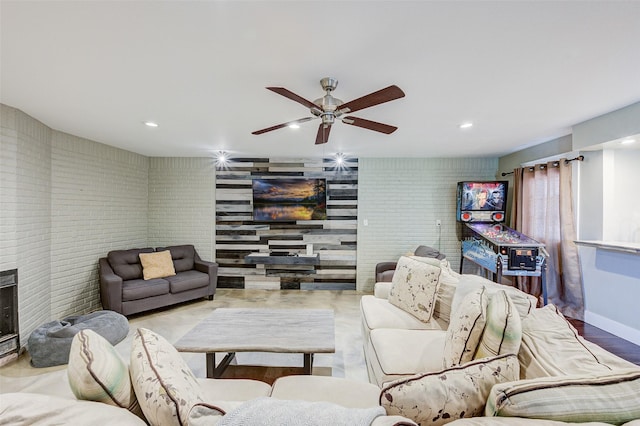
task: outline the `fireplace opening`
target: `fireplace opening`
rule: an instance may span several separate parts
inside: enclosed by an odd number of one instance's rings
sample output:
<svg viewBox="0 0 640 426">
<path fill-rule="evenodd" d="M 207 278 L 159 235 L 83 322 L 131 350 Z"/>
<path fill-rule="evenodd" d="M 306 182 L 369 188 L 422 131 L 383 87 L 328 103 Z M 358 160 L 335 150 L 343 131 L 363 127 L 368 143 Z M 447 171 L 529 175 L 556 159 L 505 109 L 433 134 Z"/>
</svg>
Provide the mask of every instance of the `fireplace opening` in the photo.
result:
<svg viewBox="0 0 640 426">
<path fill-rule="evenodd" d="M 18 307 L 17 287 L 18 281 L 17 269 L 0 271 L 0 366 L 4 365 L 18 357 L 19 350 Z"/>
</svg>

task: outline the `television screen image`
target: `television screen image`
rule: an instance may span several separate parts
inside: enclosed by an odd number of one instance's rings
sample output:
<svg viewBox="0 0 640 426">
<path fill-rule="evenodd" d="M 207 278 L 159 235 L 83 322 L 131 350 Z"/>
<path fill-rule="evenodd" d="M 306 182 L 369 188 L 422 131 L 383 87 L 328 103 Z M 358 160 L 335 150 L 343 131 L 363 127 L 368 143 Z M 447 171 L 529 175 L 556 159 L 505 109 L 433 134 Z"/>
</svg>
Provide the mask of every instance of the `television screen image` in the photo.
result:
<svg viewBox="0 0 640 426">
<path fill-rule="evenodd" d="M 327 219 L 326 210 L 326 180 L 305 178 L 299 179 L 292 178 L 288 179 L 276 178 L 278 179 L 256 179 L 252 180 L 253 198 L 253 221 L 284 221 L 307 220 L 323 220 Z"/>
<path fill-rule="evenodd" d="M 508 183 L 507 181 L 469 181 L 469 182 L 458 182 L 457 205 L 457 220 L 465 222 L 473 221 L 492 222 L 502 222 L 505 218 L 506 202 Z"/>
</svg>

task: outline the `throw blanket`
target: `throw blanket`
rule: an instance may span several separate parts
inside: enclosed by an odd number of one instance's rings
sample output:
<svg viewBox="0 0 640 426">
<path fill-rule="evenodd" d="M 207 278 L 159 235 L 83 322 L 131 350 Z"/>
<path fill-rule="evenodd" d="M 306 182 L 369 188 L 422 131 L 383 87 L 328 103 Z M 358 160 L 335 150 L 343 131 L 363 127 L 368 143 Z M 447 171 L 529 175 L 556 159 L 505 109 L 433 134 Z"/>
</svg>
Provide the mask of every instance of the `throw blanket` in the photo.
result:
<svg viewBox="0 0 640 426">
<path fill-rule="evenodd" d="M 291 400 L 280 400 L 268 397 L 262 397 L 245 402 L 234 410 L 229 412 L 220 419 L 218 426 L 266 426 L 270 425 L 277 426 L 324 426 L 328 425 L 337 426 L 368 426 L 378 417 L 386 414 L 384 408 L 380 406 L 365 409 L 347 408 L 329 402 L 314 402 Z"/>
</svg>

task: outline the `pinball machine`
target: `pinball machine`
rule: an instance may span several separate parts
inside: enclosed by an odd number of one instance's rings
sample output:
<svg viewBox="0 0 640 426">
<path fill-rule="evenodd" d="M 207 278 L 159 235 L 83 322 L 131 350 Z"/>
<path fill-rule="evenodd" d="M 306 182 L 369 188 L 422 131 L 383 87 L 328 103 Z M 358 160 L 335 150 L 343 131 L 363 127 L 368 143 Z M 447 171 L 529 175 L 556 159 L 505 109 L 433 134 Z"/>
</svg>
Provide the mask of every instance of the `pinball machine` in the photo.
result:
<svg viewBox="0 0 640 426">
<path fill-rule="evenodd" d="M 461 236 L 461 251 L 460 272 L 462 273 L 463 262 L 467 259 L 492 274 L 493 281 L 500 283 L 503 276 L 532 276 L 539 277 L 542 290 L 543 302 L 547 305 L 546 272 L 546 259 L 548 255 L 543 244 L 503 224 L 506 218 L 505 209 L 508 181 L 478 181 L 474 182 L 459 182 L 457 194 L 457 221 L 462 223 Z"/>
</svg>

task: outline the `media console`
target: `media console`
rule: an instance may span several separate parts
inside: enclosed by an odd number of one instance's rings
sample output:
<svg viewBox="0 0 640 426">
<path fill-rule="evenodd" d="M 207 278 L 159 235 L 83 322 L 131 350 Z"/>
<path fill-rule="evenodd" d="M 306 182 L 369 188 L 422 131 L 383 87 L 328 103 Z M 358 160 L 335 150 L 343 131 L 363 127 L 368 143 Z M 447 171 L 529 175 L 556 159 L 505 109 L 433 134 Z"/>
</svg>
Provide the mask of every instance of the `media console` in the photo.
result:
<svg viewBox="0 0 640 426">
<path fill-rule="evenodd" d="M 320 263 L 319 255 L 317 253 L 309 255 L 305 254 L 290 254 L 279 252 L 278 254 L 260 253 L 252 253 L 244 257 L 246 264 L 269 264 L 292 265 L 316 265 Z"/>
</svg>

